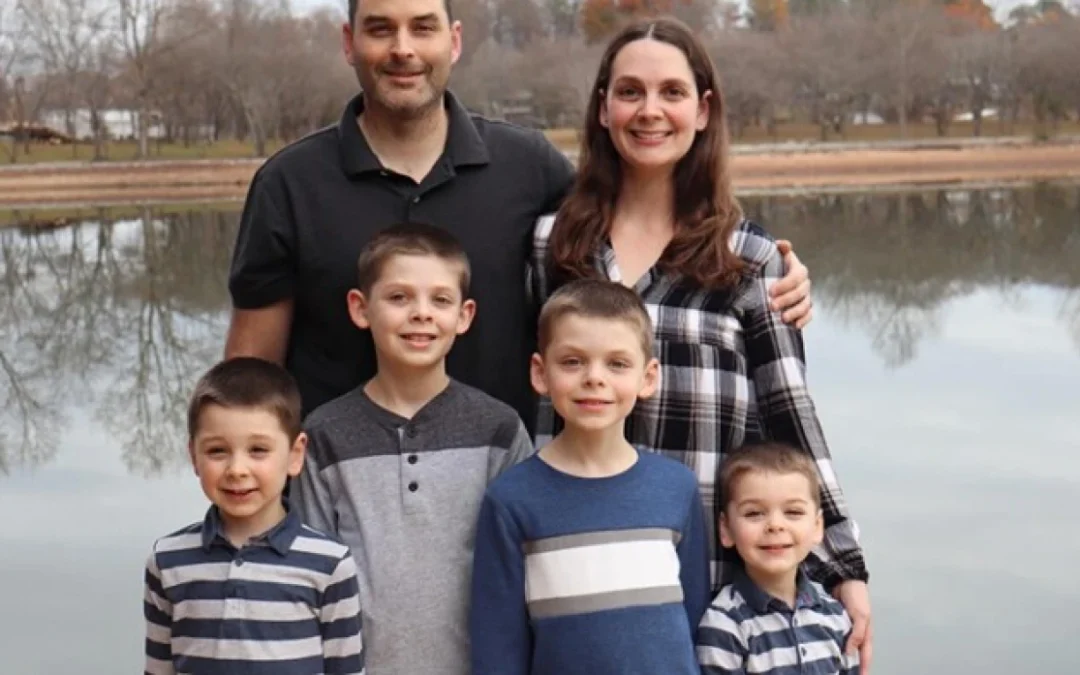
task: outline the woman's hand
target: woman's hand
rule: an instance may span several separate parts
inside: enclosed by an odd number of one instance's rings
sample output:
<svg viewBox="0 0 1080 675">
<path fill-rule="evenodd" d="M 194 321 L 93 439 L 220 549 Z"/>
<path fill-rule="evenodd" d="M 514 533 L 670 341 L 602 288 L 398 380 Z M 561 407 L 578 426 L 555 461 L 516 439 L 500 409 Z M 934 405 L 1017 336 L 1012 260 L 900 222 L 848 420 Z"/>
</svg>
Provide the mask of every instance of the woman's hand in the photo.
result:
<svg viewBox="0 0 1080 675">
<path fill-rule="evenodd" d="M 872 640 L 871 607 L 868 586 L 866 582 L 855 580 L 840 582 L 833 590 L 833 595 L 841 602 L 851 619 L 853 625 L 851 634 L 844 648 L 846 653 L 859 652 L 860 662 L 860 675 L 868 675 L 872 658 Z"/>
<path fill-rule="evenodd" d="M 781 311 L 783 321 L 801 330 L 812 321 L 812 300 L 810 296 L 811 285 L 808 268 L 800 262 L 789 240 L 777 240 L 776 244 L 783 258 L 786 273 L 784 277 L 778 281 L 770 288 L 771 306 L 774 311 Z"/>
</svg>

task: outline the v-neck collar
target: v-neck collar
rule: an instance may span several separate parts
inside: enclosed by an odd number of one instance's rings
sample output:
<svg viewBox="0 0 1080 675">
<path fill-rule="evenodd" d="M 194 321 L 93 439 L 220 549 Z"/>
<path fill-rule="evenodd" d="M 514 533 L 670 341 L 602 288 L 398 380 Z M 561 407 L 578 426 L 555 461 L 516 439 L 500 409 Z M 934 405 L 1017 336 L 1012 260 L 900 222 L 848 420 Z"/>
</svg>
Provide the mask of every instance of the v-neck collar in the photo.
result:
<svg viewBox="0 0 1080 675">
<path fill-rule="evenodd" d="M 601 243 L 599 254 L 596 260 L 597 269 L 610 281 L 626 285 L 618 264 L 615 252 L 609 236 L 605 236 Z M 658 267 L 659 260 L 648 268 L 630 288 L 643 297 L 645 293 L 662 275 Z"/>
</svg>

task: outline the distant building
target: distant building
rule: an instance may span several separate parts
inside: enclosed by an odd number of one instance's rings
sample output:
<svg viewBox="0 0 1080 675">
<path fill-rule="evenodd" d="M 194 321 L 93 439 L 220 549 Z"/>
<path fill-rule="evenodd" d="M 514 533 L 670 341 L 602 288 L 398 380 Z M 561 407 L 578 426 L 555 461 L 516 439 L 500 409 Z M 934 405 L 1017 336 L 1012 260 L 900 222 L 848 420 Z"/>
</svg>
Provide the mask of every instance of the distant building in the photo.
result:
<svg viewBox="0 0 1080 675">
<path fill-rule="evenodd" d="M 112 140 L 132 140 L 137 137 L 138 129 L 139 112 L 134 110 L 118 109 L 103 109 L 98 111 L 98 119 L 103 128 L 105 137 Z M 74 128 L 74 136 L 81 141 L 92 141 L 94 136 L 91 111 L 86 108 L 79 108 L 71 111 Z M 68 132 L 66 111 L 53 109 L 45 112 L 40 116 L 42 124 L 64 134 Z M 165 138 L 166 132 L 159 113 L 151 111 L 148 126 L 148 137 L 152 140 Z"/>
</svg>

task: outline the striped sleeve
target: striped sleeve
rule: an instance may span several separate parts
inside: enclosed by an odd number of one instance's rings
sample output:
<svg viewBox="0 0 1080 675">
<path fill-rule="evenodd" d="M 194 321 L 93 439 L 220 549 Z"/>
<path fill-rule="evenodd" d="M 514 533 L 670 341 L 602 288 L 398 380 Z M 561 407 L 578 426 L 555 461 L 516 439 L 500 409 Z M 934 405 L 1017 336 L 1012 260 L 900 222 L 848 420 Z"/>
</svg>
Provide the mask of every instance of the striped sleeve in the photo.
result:
<svg viewBox="0 0 1080 675">
<path fill-rule="evenodd" d="M 745 664 L 748 654 L 748 646 L 740 633 L 738 625 L 729 614 L 712 605 L 706 612 L 697 631 L 696 652 L 702 675 L 746 675 Z"/>
<path fill-rule="evenodd" d="M 779 313 L 767 307 L 768 288 L 783 275 L 783 263 L 778 251 L 770 242 L 771 251 L 758 273 L 750 293 L 744 328 L 749 373 L 754 383 L 761 420 L 767 437 L 801 448 L 815 460 L 821 486 L 821 502 L 826 530 L 824 540 L 808 559 L 806 567 L 810 576 L 828 589 L 845 580 L 868 579 L 863 554 L 858 542 L 856 526 L 850 515 L 835 473 L 832 460 L 807 386 L 804 348 L 801 332 L 783 323 Z"/>
<path fill-rule="evenodd" d="M 327 675 L 364 675 L 364 651 L 361 629 L 360 605 L 356 566 L 352 556 L 347 552 L 340 560 L 321 595 L 318 611 L 323 647 L 324 671 Z"/>
<path fill-rule="evenodd" d="M 172 606 L 164 591 L 155 551 L 147 559 L 144 577 L 144 614 L 146 625 L 145 648 L 145 675 L 174 675 L 171 648 L 172 626 Z"/>
</svg>

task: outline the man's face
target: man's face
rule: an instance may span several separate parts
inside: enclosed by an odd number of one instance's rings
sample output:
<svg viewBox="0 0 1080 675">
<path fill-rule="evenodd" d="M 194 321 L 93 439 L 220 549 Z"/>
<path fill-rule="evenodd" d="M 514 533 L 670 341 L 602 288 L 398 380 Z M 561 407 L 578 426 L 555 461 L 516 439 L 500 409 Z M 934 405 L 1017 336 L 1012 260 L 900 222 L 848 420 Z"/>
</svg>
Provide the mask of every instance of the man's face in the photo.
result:
<svg viewBox="0 0 1080 675">
<path fill-rule="evenodd" d="M 461 28 L 459 22 L 450 23 L 443 0 L 360 0 L 352 26 L 346 24 L 343 29 L 343 46 L 347 61 L 354 68 L 365 97 L 365 105 L 375 105 L 407 118 L 419 117 L 441 104 L 452 67 L 461 54 Z"/>
</svg>

